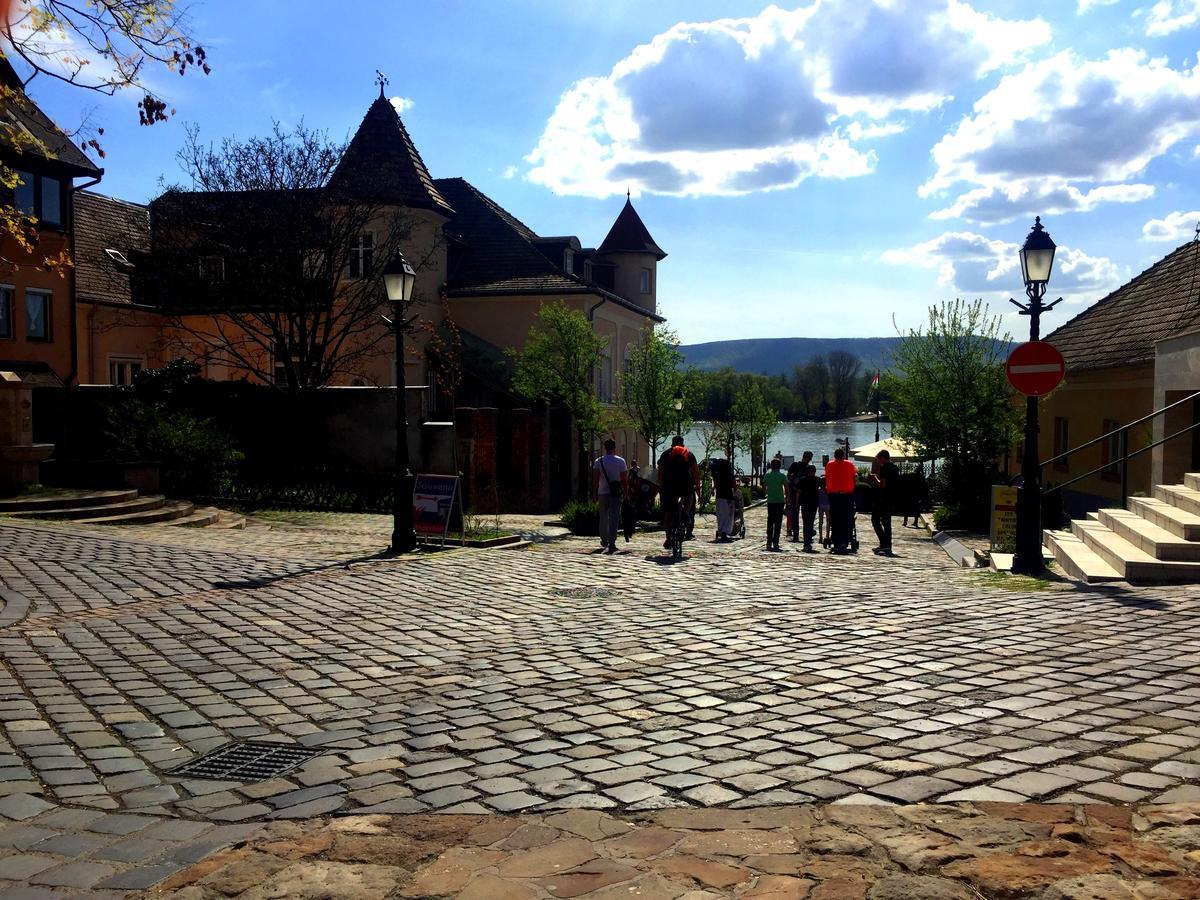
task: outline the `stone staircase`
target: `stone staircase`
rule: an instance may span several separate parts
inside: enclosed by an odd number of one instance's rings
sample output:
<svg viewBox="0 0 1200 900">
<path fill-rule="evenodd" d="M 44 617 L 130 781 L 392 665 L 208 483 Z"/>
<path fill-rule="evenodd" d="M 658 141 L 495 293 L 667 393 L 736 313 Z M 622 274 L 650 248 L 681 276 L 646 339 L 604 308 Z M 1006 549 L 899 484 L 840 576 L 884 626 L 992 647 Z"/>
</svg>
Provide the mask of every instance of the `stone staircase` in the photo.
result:
<svg viewBox="0 0 1200 900">
<path fill-rule="evenodd" d="M 212 507 L 197 508 L 191 501 L 170 500 L 160 495 L 140 496 L 136 489 L 119 490 L 55 490 L 0 500 L 0 515 L 16 519 L 67 520 L 89 525 L 144 525 L 241 529 L 245 527 L 245 517 Z"/>
<path fill-rule="evenodd" d="M 1070 531 L 1044 531 L 1045 550 L 1067 575 L 1088 583 L 1127 581 L 1142 583 L 1200 582 L 1200 473 L 1188 473 L 1182 485 L 1156 485 L 1152 497 L 1129 497 L 1126 509 L 1102 509 L 1083 520 L 1072 521 Z"/>
</svg>

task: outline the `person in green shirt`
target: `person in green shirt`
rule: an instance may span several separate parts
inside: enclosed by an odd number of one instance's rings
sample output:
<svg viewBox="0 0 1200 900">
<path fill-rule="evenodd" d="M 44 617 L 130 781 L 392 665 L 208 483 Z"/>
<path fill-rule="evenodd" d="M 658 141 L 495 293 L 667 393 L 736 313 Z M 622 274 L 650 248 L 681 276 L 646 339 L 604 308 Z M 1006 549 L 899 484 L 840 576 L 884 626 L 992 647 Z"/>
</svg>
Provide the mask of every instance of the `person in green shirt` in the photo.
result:
<svg viewBox="0 0 1200 900">
<path fill-rule="evenodd" d="M 781 460 L 777 458 L 771 460 L 770 469 L 763 477 L 763 483 L 767 493 L 767 509 L 768 513 L 767 530 L 767 550 L 780 550 L 780 537 L 786 497 L 787 476 L 781 471 Z"/>
</svg>

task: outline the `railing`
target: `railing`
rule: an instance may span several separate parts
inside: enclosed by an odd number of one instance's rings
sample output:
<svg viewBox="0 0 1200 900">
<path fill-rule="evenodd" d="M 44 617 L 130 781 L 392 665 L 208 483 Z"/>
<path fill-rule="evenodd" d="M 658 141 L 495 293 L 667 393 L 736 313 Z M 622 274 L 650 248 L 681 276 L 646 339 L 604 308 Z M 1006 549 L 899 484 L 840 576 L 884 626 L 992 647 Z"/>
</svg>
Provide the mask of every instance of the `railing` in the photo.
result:
<svg viewBox="0 0 1200 900">
<path fill-rule="evenodd" d="M 1096 468 L 1044 490 L 1042 494 L 1046 495 L 1120 465 L 1121 502 L 1123 507 L 1128 499 L 1128 464 L 1131 459 L 1194 430 L 1200 425 L 1198 421 L 1174 433 L 1129 453 L 1129 430 L 1153 420 L 1171 410 L 1200 398 L 1200 390 L 1166 406 L 1136 421 L 1120 427 L 1040 463 L 1040 468 L 1059 462 L 1080 451 L 1110 440 L 1115 434 L 1118 442 L 1118 456 Z"/>
</svg>

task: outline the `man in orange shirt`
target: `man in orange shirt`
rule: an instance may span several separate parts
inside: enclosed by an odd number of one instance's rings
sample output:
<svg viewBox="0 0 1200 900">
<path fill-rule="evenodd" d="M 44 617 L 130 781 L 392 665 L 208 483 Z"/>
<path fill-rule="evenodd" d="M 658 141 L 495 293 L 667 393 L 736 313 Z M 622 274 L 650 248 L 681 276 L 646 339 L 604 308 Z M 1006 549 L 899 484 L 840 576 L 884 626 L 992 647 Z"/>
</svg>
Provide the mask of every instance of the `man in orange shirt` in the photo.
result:
<svg viewBox="0 0 1200 900">
<path fill-rule="evenodd" d="M 852 462 L 845 459 L 845 450 L 839 447 L 835 452 L 834 459 L 827 464 L 825 471 L 825 485 L 830 507 L 830 529 L 834 553 L 843 554 L 849 552 L 854 514 L 854 490 L 857 478 L 857 469 Z"/>
</svg>

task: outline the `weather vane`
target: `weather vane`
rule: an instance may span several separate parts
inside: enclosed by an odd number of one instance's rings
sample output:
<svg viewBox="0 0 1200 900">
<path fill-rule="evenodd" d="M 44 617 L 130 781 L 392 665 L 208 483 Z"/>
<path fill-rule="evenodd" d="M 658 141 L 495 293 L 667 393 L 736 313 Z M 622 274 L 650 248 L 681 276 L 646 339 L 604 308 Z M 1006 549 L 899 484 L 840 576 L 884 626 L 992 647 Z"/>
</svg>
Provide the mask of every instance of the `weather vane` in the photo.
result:
<svg viewBox="0 0 1200 900">
<path fill-rule="evenodd" d="M 380 70 L 376 70 L 376 77 L 375 81 L 380 85 L 380 96 L 384 97 L 384 88 L 389 83 L 389 79 Z"/>
</svg>

